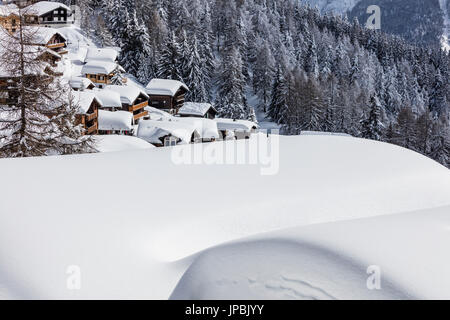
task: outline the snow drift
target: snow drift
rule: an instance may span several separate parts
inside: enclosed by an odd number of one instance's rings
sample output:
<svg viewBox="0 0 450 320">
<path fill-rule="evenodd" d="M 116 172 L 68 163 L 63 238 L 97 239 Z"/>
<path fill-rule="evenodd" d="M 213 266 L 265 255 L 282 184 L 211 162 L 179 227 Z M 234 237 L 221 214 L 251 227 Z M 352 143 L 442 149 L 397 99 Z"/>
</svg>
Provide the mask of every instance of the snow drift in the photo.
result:
<svg viewBox="0 0 450 320">
<path fill-rule="evenodd" d="M 276 175 L 262 176 L 258 165 L 175 165 L 171 158 L 172 151 L 191 147 L 195 154 L 202 152 L 204 145 L 190 145 L 168 148 L 75 156 L 0 160 L 2 200 L 0 204 L 0 298 L 94 299 L 99 298 L 175 299 L 182 298 L 371 298 L 450 298 L 450 274 L 444 270 L 450 261 L 450 254 L 444 245 L 450 241 L 449 207 L 450 203 L 450 170 L 418 154 L 392 145 L 341 136 L 306 135 L 298 137 L 280 137 L 280 171 Z M 366 267 L 377 264 L 382 269 L 382 291 L 369 291 L 366 287 Z M 69 266 L 79 266 L 81 273 L 81 290 L 69 290 L 67 286 Z M 216 142 L 240 147 L 249 141 Z"/>
</svg>

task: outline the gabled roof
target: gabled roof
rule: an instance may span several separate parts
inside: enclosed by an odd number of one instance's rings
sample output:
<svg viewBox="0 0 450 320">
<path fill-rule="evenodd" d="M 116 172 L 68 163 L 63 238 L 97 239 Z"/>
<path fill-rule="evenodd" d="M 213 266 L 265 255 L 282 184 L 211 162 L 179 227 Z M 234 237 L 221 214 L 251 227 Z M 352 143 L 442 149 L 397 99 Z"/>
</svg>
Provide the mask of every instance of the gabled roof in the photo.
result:
<svg viewBox="0 0 450 320">
<path fill-rule="evenodd" d="M 110 131 L 108 130 L 121 131 L 131 131 L 133 128 L 133 113 L 125 111 L 120 111 L 110 112 L 112 111 L 99 110 L 98 119 L 99 130 L 103 130 Z"/>
<path fill-rule="evenodd" d="M 89 87 L 90 86 L 95 86 L 91 80 L 87 78 L 83 77 L 72 77 L 69 81 L 70 86 L 74 89 L 85 89 Z"/>
<path fill-rule="evenodd" d="M 96 60 L 114 62 L 117 60 L 118 54 L 117 50 L 110 48 L 89 48 L 86 56 L 85 61 L 89 61 Z"/>
<path fill-rule="evenodd" d="M 86 114 L 93 102 L 96 101 L 100 104 L 100 103 L 96 97 L 95 93 L 92 91 L 72 91 L 71 94 L 73 101 L 73 103 L 79 106 L 79 112 L 82 114 Z"/>
<path fill-rule="evenodd" d="M 257 124 L 251 121 L 245 120 L 238 120 L 223 118 L 217 118 L 213 120 L 217 123 L 217 125 L 219 130 L 223 130 L 244 131 L 250 131 L 253 129 L 259 128 Z"/>
<path fill-rule="evenodd" d="M 178 114 L 183 115 L 205 116 L 207 112 L 211 109 L 215 112 L 217 113 L 216 109 L 209 103 L 203 103 L 185 102 L 183 106 L 179 109 Z"/>
<path fill-rule="evenodd" d="M 88 74 L 102 74 L 107 75 L 111 73 L 115 70 L 118 69 L 122 71 L 123 71 L 123 68 L 115 62 L 111 62 L 96 60 L 92 60 L 90 61 L 84 65 L 81 72 L 83 75 Z"/>
<path fill-rule="evenodd" d="M 64 41 L 68 41 L 67 40 L 57 29 L 53 28 L 41 27 L 31 26 L 27 26 L 23 28 L 28 31 L 29 31 L 32 36 L 32 40 L 33 44 L 40 45 L 47 45 L 47 44 L 55 35 L 59 35 Z"/>
<path fill-rule="evenodd" d="M 176 80 L 162 79 L 152 79 L 149 83 L 146 88 L 146 92 L 150 95 L 156 95 L 175 96 L 178 91 L 182 88 L 186 90 L 187 91 L 189 91 L 189 89 L 185 84 L 181 82 Z"/>
<path fill-rule="evenodd" d="M 71 9 L 67 6 L 61 3 L 48 1 L 40 1 L 25 8 L 24 13 L 30 15 L 34 15 L 41 16 L 58 9 L 62 8 L 67 10 L 69 14 L 71 13 Z"/>
<path fill-rule="evenodd" d="M 3 17 L 7 17 L 11 15 L 17 15 L 19 14 L 19 10 L 16 4 L 7 4 L 5 5 L 0 5 L 0 16 Z"/>
<path fill-rule="evenodd" d="M 138 88 L 139 87 L 128 85 L 123 86 L 117 85 L 110 85 L 106 87 L 108 89 L 115 92 L 119 93 L 121 98 L 121 102 L 124 104 L 132 105 L 140 95 L 142 95 L 147 99 L 148 99 L 148 95 L 143 91 Z"/>
<path fill-rule="evenodd" d="M 93 93 L 94 91 L 96 97 L 100 103 L 101 107 L 106 108 L 121 108 L 122 106 L 121 98 L 119 93 L 110 90 L 104 89 L 100 90 L 93 90 Z"/>
<path fill-rule="evenodd" d="M 137 135 L 138 137 L 147 141 L 154 144 L 162 144 L 161 138 L 163 138 L 170 135 L 180 139 L 182 144 L 190 144 L 192 135 L 196 138 L 200 138 L 201 136 L 194 125 L 188 122 L 168 121 L 140 120 Z"/>
</svg>

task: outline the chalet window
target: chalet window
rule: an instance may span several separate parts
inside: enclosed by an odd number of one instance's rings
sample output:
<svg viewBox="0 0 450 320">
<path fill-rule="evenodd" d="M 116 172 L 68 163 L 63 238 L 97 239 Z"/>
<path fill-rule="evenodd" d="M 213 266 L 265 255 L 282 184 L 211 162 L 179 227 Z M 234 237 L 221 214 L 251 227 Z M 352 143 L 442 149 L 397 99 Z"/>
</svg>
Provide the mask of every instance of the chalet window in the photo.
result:
<svg viewBox="0 0 450 320">
<path fill-rule="evenodd" d="M 103 81 L 104 81 L 105 77 L 103 76 L 98 76 L 98 80 Z"/>
<path fill-rule="evenodd" d="M 54 14 L 58 14 L 58 10 L 54 10 Z"/>
<path fill-rule="evenodd" d="M 169 137 L 165 137 L 164 141 L 164 145 L 165 147 L 176 146 L 177 144 L 177 138 L 172 136 L 167 136 Z"/>
<path fill-rule="evenodd" d="M 14 19 L 12 19 L 12 26 L 15 26 L 16 24 L 16 20 Z"/>
</svg>

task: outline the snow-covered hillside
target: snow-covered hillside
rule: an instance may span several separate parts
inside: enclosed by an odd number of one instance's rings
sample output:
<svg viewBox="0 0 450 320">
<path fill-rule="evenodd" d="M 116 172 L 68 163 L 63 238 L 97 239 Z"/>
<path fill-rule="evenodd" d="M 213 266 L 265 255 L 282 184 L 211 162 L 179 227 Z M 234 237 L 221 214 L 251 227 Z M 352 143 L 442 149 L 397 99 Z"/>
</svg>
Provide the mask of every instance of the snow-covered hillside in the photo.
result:
<svg viewBox="0 0 450 320">
<path fill-rule="evenodd" d="M 391 145 L 343 136 L 306 135 L 298 137 L 280 137 L 279 174 L 263 176 L 258 165 L 175 165 L 173 155 L 193 149 L 198 156 L 204 146 L 224 146 L 223 143 L 74 156 L 0 160 L 0 173 L 3 182 L 0 187 L 0 296 L 8 298 L 177 298 L 255 297 L 276 298 L 402 298 L 407 297 L 450 298 L 450 274 L 443 270 L 450 260 L 450 254 L 444 245 L 449 242 L 450 171 L 438 164 L 416 153 Z M 379 265 L 382 271 L 382 291 L 364 291 L 368 265 Z M 80 267 L 81 290 L 68 290 L 67 283 L 71 266 Z M 248 144 L 246 140 L 225 142 L 226 147 Z"/>
<path fill-rule="evenodd" d="M 352 10 L 353 8 L 360 0 L 304 0 L 305 3 L 308 3 L 312 6 L 317 6 L 322 12 L 326 12 L 345 13 L 348 11 Z"/>
</svg>

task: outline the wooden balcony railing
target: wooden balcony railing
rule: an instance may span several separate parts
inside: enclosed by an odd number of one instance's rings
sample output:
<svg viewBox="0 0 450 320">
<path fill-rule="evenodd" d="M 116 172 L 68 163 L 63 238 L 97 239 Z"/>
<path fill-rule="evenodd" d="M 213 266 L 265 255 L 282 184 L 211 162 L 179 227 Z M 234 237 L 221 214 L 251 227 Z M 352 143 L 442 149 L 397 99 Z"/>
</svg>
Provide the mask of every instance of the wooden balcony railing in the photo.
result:
<svg viewBox="0 0 450 320">
<path fill-rule="evenodd" d="M 84 120 L 88 121 L 91 121 L 97 118 L 97 113 L 92 113 L 94 114 L 86 114 L 86 119 Z"/>
<path fill-rule="evenodd" d="M 145 112 L 142 112 L 136 115 L 134 115 L 134 120 L 137 120 L 148 115 L 148 111 L 143 111 Z"/>
<path fill-rule="evenodd" d="M 52 49 L 60 48 L 65 46 L 65 43 L 58 43 L 54 44 L 49 44 L 48 43 L 47 48 Z"/>
<path fill-rule="evenodd" d="M 137 110 L 145 108 L 147 105 L 148 107 L 148 101 L 145 101 L 141 103 L 140 104 L 134 105 L 130 107 L 129 106 L 129 111 L 132 112 L 133 112 Z"/>
<path fill-rule="evenodd" d="M 95 132 L 96 131 L 98 127 L 97 123 L 92 126 L 88 128 L 87 128 L 86 132 L 88 133 L 86 134 L 91 134 Z"/>
</svg>

